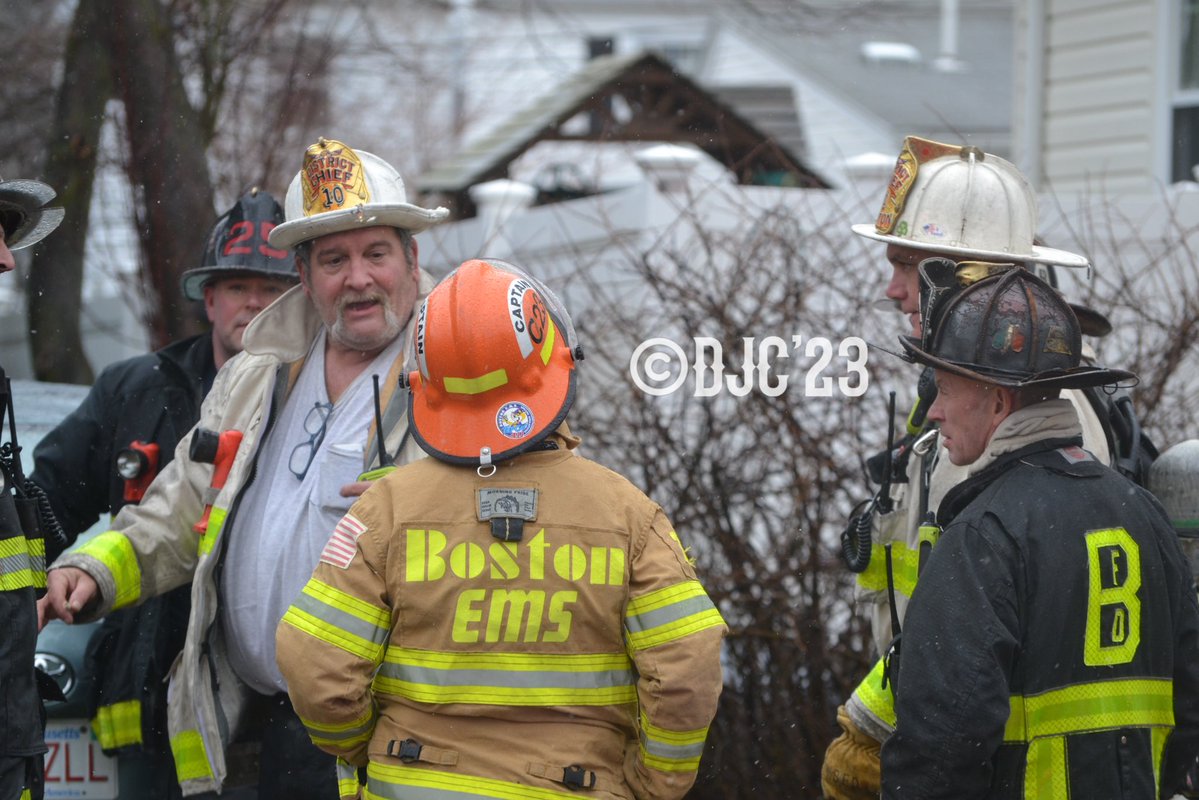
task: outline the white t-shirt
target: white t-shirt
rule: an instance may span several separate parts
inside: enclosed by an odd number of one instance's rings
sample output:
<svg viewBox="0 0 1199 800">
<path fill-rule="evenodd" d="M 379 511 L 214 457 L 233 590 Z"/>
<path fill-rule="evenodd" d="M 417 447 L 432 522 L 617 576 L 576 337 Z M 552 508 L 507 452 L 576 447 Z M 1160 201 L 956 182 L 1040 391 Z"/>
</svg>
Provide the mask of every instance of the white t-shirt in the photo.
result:
<svg viewBox="0 0 1199 800">
<path fill-rule="evenodd" d="M 374 418 L 373 375 L 384 377 L 403 347 L 403 335 L 390 345 L 346 388 L 327 416 L 325 433 L 302 480 L 288 467 L 296 446 L 311 439 L 304 422 L 318 402 L 329 403 L 325 380 L 325 331 L 321 330 L 295 384 L 258 454 L 255 478 L 245 490 L 231 529 L 225 532 L 228 550 L 220 585 L 220 617 L 232 666 L 240 678 L 256 691 L 267 695 L 287 690 L 275 661 L 275 632 L 281 618 L 307 582 L 333 529 L 356 498 L 340 496 L 341 486 L 356 481 L 363 468 L 363 449 Z"/>
</svg>

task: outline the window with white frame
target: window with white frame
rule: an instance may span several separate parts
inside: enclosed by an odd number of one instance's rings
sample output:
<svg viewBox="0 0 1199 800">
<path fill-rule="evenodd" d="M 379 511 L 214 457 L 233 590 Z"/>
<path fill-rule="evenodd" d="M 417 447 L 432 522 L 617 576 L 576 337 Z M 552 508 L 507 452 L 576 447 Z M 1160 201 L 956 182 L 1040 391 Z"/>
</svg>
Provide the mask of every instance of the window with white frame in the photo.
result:
<svg viewBox="0 0 1199 800">
<path fill-rule="evenodd" d="M 1199 165 L 1199 0 L 1178 0 L 1179 22 L 1177 37 L 1176 79 L 1172 95 L 1172 150 L 1171 181 L 1195 180 L 1194 166 Z"/>
</svg>

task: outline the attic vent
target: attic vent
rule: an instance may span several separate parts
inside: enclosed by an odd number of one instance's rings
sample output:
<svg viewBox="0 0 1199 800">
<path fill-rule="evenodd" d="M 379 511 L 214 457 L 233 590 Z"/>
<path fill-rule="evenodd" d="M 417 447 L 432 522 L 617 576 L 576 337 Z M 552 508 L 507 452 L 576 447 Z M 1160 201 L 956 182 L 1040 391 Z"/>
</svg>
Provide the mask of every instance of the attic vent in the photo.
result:
<svg viewBox="0 0 1199 800">
<path fill-rule="evenodd" d="M 863 60 L 870 64 L 919 64 L 922 58 L 919 50 L 911 44 L 900 42 L 868 41 L 862 44 L 860 53 Z"/>
</svg>

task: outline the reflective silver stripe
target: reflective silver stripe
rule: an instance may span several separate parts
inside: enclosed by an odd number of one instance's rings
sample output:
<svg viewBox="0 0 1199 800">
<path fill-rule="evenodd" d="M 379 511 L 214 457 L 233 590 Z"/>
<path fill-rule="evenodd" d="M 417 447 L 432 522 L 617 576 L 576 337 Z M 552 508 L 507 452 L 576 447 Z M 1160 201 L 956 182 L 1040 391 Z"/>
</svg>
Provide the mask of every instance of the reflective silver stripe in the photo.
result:
<svg viewBox="0 0 1199 800">
<path fill-rule="evenodd" d="M 34 569 L 34 564 L 28 553 L 17 553 L 17 554 L 5 557 L 0 557 L 0 575 L 9 574 L 14 574 L 23 570 L 30 570 Z"/>
<path fill-rule="evenodd" d="M 626 626 L 633 634 L 672 623 L 703 612 L 712 610 L 716 607 L 706 595 L 699 595 L 649 611 L 626 617 Z"/>
<path fill-rule="evenodd" d="M 687 745 L 673 745 L 649 738 L 643 729 L 640 736 L 642 745 L 646 752 L 661 758 L 676 760 L 682 760 L 695 759 L 701 757 L 705 746 L 705 741 Z"/>
<path fill-rule="evenodd" d="M 368 781 L 368 788 L 369 796 L 386 798 L 388 800 L 489 800 L 480 794 L 450 790 L 429 788 L 387 783 L 378 780 Z"/>
<path fill-rule="evenodd" d="M 302 592 L 294 601 L 292 605 L 343 631 L 376 645 L 382 645 L 390 633 L 387 629 L 371 623 L 312 596 L 306 592 Z"/>
<path fill-rule="evenodd" d="M 489 686 L 515 689 L 562 688 L 579 690 L 629 686 L 635 685 L 637 679 L 631 669 L 592 671 L 527 671 L 463 669 L 452 669 L 444 670 L 393 663 L 389 660 L 381 666 L 379 673 L 382 677 L 432 686 Z"/>
<path fill-rule="evenodd" d="M 376 721 L 376 717 L 373 713 L 366 721 L 359 725 L 341 730 L 328 730 L 306 720 L 300 719 L 308 730 L 311 738 L 326 743 L 333 743 L 355 739 L 364 739 L 364 734 L 373 729 Z"/>
</svg>

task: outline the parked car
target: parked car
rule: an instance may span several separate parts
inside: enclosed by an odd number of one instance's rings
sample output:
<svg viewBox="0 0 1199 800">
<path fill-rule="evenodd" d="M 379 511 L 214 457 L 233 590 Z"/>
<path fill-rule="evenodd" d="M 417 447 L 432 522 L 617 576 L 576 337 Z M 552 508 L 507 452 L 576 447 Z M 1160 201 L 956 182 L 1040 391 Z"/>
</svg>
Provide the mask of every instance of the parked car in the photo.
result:
<svg viewBox="0 0 1199 800">
<path fill-rule="evenodd" d="M 66 697 L 66 702 L 47 702 L 47 744 L 45 797 L 51 800 L 119 800 L 120 788 L 116 759 L 104 754 L 92 733 L 87 707 L 92 685 L 83 670 L 84 656 L 91 637 L 99 628 L 99 622 L 70 626 L 52 620 L 39 635 L 34 662 L 56 681 Z M 33 471 L 33 449 L 40 439 L 80 404 L 89 389 L 82 386 L 18 380 L 12 382 L 17 437 L 26 476 Z M 106 528 L 107 519 L 102 519 L 79 539 L 85 540 Z"/>
</svg>

